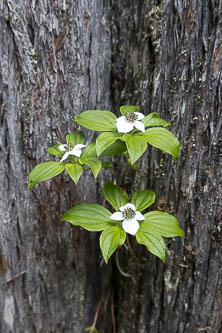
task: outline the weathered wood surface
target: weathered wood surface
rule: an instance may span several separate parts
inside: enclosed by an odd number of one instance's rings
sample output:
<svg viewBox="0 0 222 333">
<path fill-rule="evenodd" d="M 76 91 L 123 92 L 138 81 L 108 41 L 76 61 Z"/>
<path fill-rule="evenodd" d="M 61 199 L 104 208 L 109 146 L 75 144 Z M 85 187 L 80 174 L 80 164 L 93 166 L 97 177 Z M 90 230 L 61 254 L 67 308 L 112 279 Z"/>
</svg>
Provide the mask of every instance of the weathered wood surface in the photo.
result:
<svg viewBox="0 0 222 333">
<path fill-rule="evenodd" d="M 108 305 L 101 308 L 97 327 L 103 332 L 112 332 L 111 298 L 114 305 L 116 332 L 182 333 L 205 332 L 220 333 L 222 329 L 222 304 L 221 215 L 221 138 L 222 0 L 204 1 L 200 0 L 186 1 L 141 1 L 64 0 L 44 1 L 0 0 L 0 99 L 1 103 L 0 180 L 1 184 L 0 205 L 0 332 L 72 332 L 79 333 L 92 323 L 96 307 L 103 292 Z M 166 240 L 168 250 L 167 263 L 163 264 L 130 238 L 133 255 L 123 247 L 119 252 L 119 263 L 122 269 L 135 279 L 136 283 L 120 274 L 114 257 L 108 266 L 101 264 L 101 257 L 98 247 L 98 235 L 80 230 L 60 221 L 61 216 L 66 209 L 81 201 L 102 202 L 101 189 L 103 182 L 111 177 L 110 172 L 103 172 L 96 183 L 90 173 L 76 186 L 64 175 L 38 185 L 31 191 L 27 191 L 27 176 L 36 163 L 51 159 L 46 153 L 47 147 L 58 141 L 64 141 L 66 133 L 76 128 L 72 120 L 76 114 L 86 109 L 110 109 L 118 113 L 119 106 L 125 104 L 139 105 L 145 114 L 155 111 L 173 124 L 172 129 L 182 142 L 180 158 L 177 165 L 168 157 L 156 149 L 149 149 L 140 162 L 141 174 L 130 171 L 126 164 L 113 173 L 118 184 L 125 184 L 129 192 L 136 187 L 153 189 L 157 196 L 156 208 L 171 212 L 177 216 L 186 234 L 185 240 Z M 90 141 L 93 134 L 85 130 Z"/>
<path fill-rule="evenodd" d="M 141 166 L 149 174 L 140 181 L 142 186 L 155 190 L 159 208 L 175 213 L 186 233 L 186 238 L 184 243 L 179 240 L 167 242 L 170 254 L 165 265 L 135 248 L 135 258 L 123 257 L 128 272 L 137 279 L 137 284 L 133 285 L 131 280 L 125 281 L 118 276 L 118 304 L 119 332 L 196 332 L 200 331 L 213 332 L 222 332 L 222 305 L 221 226 L 221 157 L 222 132 L 221 101 L 222 46 L 221 24 L 222 14 L 222 1 L 166 1 L 163 5 L 148 1 L 135 2 L 133 6 L 122 12 L 122 5 L 115 7 L 112 16 L 120 34 L 119 39 L 121 44 L 113 40 L 114 50 L 119 56 L 113 77 L 115 102 L 141 104 L 145 112 L 157 111 L 168 121 L 172 122 L 174 131 L 181 140 L 182 146 L 179 163 L 175 166 L 171 159 L 155 150 L 150 150 L 148 157 L 143 159 Z M 121 31 L 127 31 L 126 35 Z"/>
<path fill-rule="evenodd" d="M 79 1 L 16 1 L 1 1 L 1 96 L 2 100 L 1 119 L 1 195 L 1 257 L 1 288 L 0 307 L 1 317 L 0 332 L 79 332 L 91 324 L 100 294 L 95 292 L 100 284 L 99 251 L 97 245 L 97 235 L 71 228 L 67 223 L 61 223 L 61 216 L 65 211 L 76 203 L 85 200 L 95 202 L 97 198 L 97 186 L 90 173 L 76 188 L 66 175 L 57 177 L 52 181 L 43 183 L 31 191 L 27 191 L 27 177 L 32 168 L 38 163 L 52 158 L 47 154 L 47 147 L 59 141 L 64 142 L 66 133 L 75 129 L 73 117 L 83 109 L 109 106 L 111 53 L 110 46 L 110 33 L 102 22 L 106 22 L 107 11 L 103 7 L 103 2 Z M 25 272 L 13 280 L 20 272 Z"/>
</svg>

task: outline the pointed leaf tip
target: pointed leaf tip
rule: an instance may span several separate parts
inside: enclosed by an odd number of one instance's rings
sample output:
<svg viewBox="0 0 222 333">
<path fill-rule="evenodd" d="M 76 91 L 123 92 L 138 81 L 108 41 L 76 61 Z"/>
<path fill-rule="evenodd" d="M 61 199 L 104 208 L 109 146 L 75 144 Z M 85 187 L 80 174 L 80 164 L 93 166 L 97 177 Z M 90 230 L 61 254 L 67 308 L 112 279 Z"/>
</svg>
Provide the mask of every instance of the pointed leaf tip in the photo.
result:
<svg viewBox="0 0 222 333">
<path fill-rule="evenodd" d="M 176 162 L 179 156 L 180 143 L 178 139 L 173 135 L 173 133 L 164 128 L 159 127 L 157 128 L 152 127 L 154 128 L 150 128 L 145 131 L 144 136 L 147 142 L 153 146 L 158 148 L 162 150 L 164 152 L 171 154 Z"/>
<path fill-rule="evenodd" d="M 31 172 L 29 176 L 29 180 L 28 187 L 30 189 L 40 182 L 46 180 L 50 179 L 56 176 L 64 171 L 65 167 L 65 163 L 55 162 L 45 162 L 36 166 Z"/>
<path fill-rule="evenodd" d="M 108 261 L 111 256 L 115 251 L 117 249 L 118 245 L 122 245 L 125 241 L 126 237 L 126 233 L 125 232 L 121 227 L 117 226 L 113 226 L 105 229 L 100 236 L 100 246 L 105 262 L 108 263 Z"/>
<path fill-rule="evenodd" d="M 140 228 L 136 234 L 136 238 L 138 243 L 143 245 L 146 246 L 147 250 L 158 257 L 164 262 L 165 262 L 165 245 L 163 239 L 159 234 L 154 231 L 147 233 L 149 232 L 143 232 Z"/>
<path fill-rule="evenodd" d="M 114 208 L 117 212 L 118 211 L 120 207 L 125 205 L 127 203 L 128 199 L 128 198 L 127 194 L 123 192 L 123 191 L 119 186 L 115 185 L 110 182 L 109 182 L 107 183 L 106 183 L 103 189 L 103 192 L 106 199 Z"/>
<path fill-rule="evenodd" d="M 89 157 L 81 158 L 80 162 L 85 164 L 89 166 L 94 176 L 94 178 L 96 178 L 100 171 L 102 166 L 101 162 L 97 157 L 93 156 L 87 156 Z"/>
<path fill-rule="evenodd" d="M 85 134 L 81 131 L 76 131 L 66 136 L 66 139 L 67 143 L 72 143 L 76 145 L 79 144 L 83 144 L 85 140 Z"/>
<path fill-rule="evenodd" d="M 83 167 L 78 163 L 66 163 L 65 167 L 66 171 L 72 179 L 76 185 L 77 185 L 81 175 L 83 171 Z"/>
<path fill-rule="evenodd" d="M 139 134 L 134 134 L 136 135 L 126 134 L 124 137 L 126 141 L 127 148 L 130 158 L 130 159 L 132 166 L 142 155 L 145 151 L 147 147 L 146 139 L 143 134 L 143 133 Z"/>
<path fill-rule="evenodd" d="M 142 211 L 147 208 L 154 203 L 155 199 L 155 194 L 153 191 L 147 190 L 139 190 L 135 192 L 134 192 L 131 203 L 134 204 L 136 208 L 136 210 L 141 211 Z"/>
<path fill-rule="evenodd" d="M 167 238 L 170 237 L 175 237 L 177 236 L 184 237 L 184 233 L 182 229 L 180 227 L 178 220 L 172 215 L 166 212 L 154 211 L 152 211 L 145 214 L 144 213 L 145 219 L 145 221 L 141 223 L 141 230 L 145 232 L 148 232 L 153 231 L 158 233 L 162 236 Z"/>
<path fill-rule="evenodd" d="M 123 116 L 126 116 L 124 115 L 128 112 L 139 112 L 140 108 L 137 106 L 127 105 L 129 106 L 122 106 L 120 107 L 120 111 Z"/>
</svg>

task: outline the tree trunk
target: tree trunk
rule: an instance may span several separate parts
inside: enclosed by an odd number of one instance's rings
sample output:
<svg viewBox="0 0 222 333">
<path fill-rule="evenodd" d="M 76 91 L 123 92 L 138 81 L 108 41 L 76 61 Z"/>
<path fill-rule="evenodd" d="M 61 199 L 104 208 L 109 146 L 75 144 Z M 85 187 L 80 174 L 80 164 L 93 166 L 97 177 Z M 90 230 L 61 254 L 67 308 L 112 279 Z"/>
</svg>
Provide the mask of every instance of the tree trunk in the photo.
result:
<svg viewBox="0 0 222 333">
<path fill-rule="evenodd" d="M 2 190 L 0 196 L 0 332 L 7 333 L 39 332 L 78 333 L 91 325 L 96 311 L 99 317 L 96 326 L 101 332 L 169 333 L 222 332 L 222 265 L 221 254 L 222 226 L 220 216 L 222 198 L 221 191 L 221 160 L 222 154 L 221 115 L 222 41 L 222 0 L 159 1 L 155 0 L 110 1 L 96 0 L 62 0 L 44 1 L 0 0 L 1 17 L 0 62 L 0 94 L 1 105 L 0 178 Z M 46 149 L 59 141 L 65 143 L 65 135 L 77 128 L 73 120 L 74 116 L 87 109 L 108 109 L 119 115 L 119 106 L 128 104 L 140 106 L 142 113 L 158 112 L 164 119 L 172 123 L 172 130 L 181 141 L 180 159 L 176 165 L 168 155 L 150 147 L 140 160 L 137 172 L 129 169 L 125 160 L 116 158 L 114 171 L 102 171 L 96 182 L 90 173 L 84 174 L 77 187 L 65 174 L 40 184 L 31 190 L 27 189 L 28 175 L 34 166 L 51 158 Z M 106 266 L 102 260 L 98 244 L 98 233 L 90 233 L 61 221 L 62 213 L 81 201 L 103 203 L 101 191 L 104 182 L 111 178 L 131 192 L 136 188 L 154 190 L 157 197 L 156 204 L 151 208 L 170 212 L 178 218 L 186 236 L 184 241 L 178 238 L 166 241 L 168 254 L 165 265 L 137 244 L 132 236 L 128 240 L 128 251 L 123 246 Z M 93 132 L 85 131 L 89 143 L 94 136 Z"/>
</svg>

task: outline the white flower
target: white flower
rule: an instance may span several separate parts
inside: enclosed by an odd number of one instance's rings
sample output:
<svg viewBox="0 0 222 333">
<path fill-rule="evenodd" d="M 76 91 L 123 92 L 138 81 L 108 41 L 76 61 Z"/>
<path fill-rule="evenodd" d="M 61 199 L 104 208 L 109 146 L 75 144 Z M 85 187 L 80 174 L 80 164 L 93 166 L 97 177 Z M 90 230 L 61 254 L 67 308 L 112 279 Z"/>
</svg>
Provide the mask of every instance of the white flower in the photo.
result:
<svg viewBox="0 0 222 333">
<path fill-rule="evenodd" d="M 126 116 L 122 116 L 116 119 L 116 125 L 118 132 L 125 133 L 127 133 L 133 130 L 135 126 L 139 131 L 145 132 L 145 127 L 143 123 L 140 120 L 144 118 L 144 116 L 142 113 L 136 112 L 128 112 L 124 115 Z"/>
<path fill-rule="evenodd" d="M 81 149 L 85 147 L 85 145 L 81 144 L 79 144 L 75 145 L 71 143 L 66 143 L 68 144 L 63 144 L 58 147 L 61 151 L 66 151 L 66 153 L 65 153 L 60 161 L 61 162 L 62 162 L 66 159 L 67 159 L 69 155 L 73 155 L 77 157 L 80 157 L 82 153 Z"/>
<path fill-rule="evenodd" d="M 111 215 L 110 218 L 110 219 L 114 220 L 121 221 L 123 220 L 122 227 L 126 232 L 132 235 L 135 235 L 137 231 L 138 231 L 140 226 L 138 222 L 138 221 L 142 221 L 145 220 L 144 216 L 139 212 L 138 212 L 133 204 L 129 203 L 127 203 L 127 204 L 119 208 L 120 212 L 116 212 Z"/>
</svg>

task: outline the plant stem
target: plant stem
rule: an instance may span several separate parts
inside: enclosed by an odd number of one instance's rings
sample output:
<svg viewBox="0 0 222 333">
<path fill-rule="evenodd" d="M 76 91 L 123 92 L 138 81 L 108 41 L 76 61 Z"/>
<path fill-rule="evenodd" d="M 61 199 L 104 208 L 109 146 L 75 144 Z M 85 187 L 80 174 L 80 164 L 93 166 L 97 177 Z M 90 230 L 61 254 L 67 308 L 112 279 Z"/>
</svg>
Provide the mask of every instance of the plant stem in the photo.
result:
<svg viewBox="0 0 222 333">
<path fill-rule="evenodd" d="M 135 285 L 136 283 L 136 282 L 133 276 L 127 273 L 123 272 L 123 271 L 120 266 L 119 261 L 118 252 L 119 254 L 119 249 L 117 249 L 116 256 L 116 261 L 117 267 L 119 271 L 123 276 L 131 278 Z"/>
<path fill-rule="evenodd" d="M 93 333 L 96 328 L 96 324 L 97 322 L 98 316 L 102 302 L 103 298 L 103 294 L 104 294 L 103 292 L 98 303 L 95 314 L 93 324 L 91 328 L 90 332 Z"/>
</svg>

